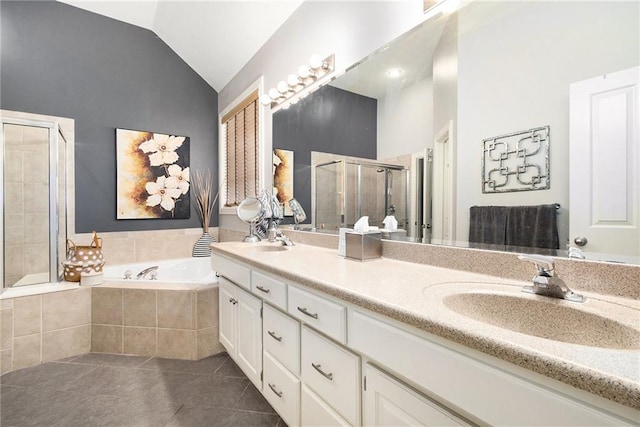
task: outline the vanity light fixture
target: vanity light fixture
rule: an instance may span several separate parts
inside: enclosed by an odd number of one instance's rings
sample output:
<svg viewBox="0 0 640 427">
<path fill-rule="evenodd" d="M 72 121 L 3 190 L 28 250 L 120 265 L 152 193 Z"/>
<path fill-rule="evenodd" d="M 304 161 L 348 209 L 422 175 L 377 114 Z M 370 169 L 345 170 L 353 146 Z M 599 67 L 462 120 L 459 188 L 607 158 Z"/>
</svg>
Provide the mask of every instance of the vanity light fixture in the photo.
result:
<svg viewBox="0 0 640 427">
<path fill-rule="evenodd" d="M 271 88 L 267 94 L 263 94 L 260 98 L 260 102 L 264 105 L 271 105 L 272 109 L 288 101 L 282 108 L 285 108 L 301 99 L 309 92 L 307 88 L 316 84 L 335 69 L 335 59 L 333 54 L 323 59 L 319 55 L 315 54 L 309 58 L 308 64 L 301 65 L 298 69 L 296 74 L 290 74 L 287 79 L 279 82 L 275 88 Z"/>
</svg>

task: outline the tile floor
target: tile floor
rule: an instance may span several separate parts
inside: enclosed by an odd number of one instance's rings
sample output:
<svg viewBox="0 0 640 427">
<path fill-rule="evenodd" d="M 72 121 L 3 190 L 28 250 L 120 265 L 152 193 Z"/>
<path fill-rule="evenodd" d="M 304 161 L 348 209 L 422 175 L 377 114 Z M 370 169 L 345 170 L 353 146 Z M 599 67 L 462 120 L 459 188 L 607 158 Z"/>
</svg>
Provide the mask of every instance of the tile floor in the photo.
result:
<svg viewBox="0 0 640 427">
<path fill-rule="evenodd" d="M 0 377 L 0 423 L 2 427 L 19 426 L 118 426 L 260 426 L 285 427 L 285 424 L 225 352 L 199 361 L 192 361 L 94 353 L 90 353 L 7 373 Z"/>
</svg>

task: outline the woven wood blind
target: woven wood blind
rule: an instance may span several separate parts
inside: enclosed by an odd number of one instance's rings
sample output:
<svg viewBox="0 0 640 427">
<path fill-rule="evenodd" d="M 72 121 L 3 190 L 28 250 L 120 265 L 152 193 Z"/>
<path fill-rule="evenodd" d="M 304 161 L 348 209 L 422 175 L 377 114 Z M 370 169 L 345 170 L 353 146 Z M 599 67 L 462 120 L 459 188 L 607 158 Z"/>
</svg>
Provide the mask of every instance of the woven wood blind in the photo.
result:
<svg viewBox="0 0 640 427">
<path fill-rule="evenodd" d="M 258 156 L 259 133 L 258 118 L 258 95 L 257 90 L 223 117 L 223 126 L 225 130 L 226 156 L 226 175 L 225 192 L 226 198 L 225 206 L 229 207 L 236 206 L 247 197 L 256 197 L 259 186 L 258 179 L 259 175 L 258 170 L 259 161 Z"/>
</svg>

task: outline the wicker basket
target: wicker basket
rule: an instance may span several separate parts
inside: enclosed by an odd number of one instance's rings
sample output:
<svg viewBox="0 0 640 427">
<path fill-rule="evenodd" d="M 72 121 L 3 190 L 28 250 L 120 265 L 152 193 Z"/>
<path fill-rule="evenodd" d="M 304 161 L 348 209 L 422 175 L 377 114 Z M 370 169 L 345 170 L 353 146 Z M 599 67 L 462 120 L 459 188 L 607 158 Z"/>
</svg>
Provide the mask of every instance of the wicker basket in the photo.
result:
<svg viewBox="0 0 640 427">
<path fill-rule="evenodd" d="M 64 278 L 66 281 L 79 282 L 81 277 L 81 272 L 90 273 L 96 273 L 101 272 L 105 263 L 102 251 L 102 239 L 99 238 L 95 231 L 91 245 L 85 246 L 78 246 L 68 238 L 67 243 L 67 255 L 66 259 L 62 264 L 64 268 Z"/>
</svg>

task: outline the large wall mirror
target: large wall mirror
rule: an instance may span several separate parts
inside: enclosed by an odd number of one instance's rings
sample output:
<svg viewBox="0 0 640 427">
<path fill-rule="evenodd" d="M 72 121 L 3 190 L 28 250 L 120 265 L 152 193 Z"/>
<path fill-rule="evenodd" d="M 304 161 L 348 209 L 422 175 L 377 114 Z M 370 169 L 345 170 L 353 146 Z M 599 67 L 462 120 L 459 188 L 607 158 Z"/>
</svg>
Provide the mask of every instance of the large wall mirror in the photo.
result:
<svg viewBox="0 0 640 427">
<path fill-rule="evenodd" d="M 324 164 L 331 155 L 360 157 L 387 164 L 400 164 L 410 169 L 409 210 L 406 221 L 407 239 L 427 243 L 467 246 L 478 225 L 497 220 L 486 211 L 474 219 L 471 207 L 554 207 L 557 242 L 552 246 L 531 247 L 486 245 L 490 248 L 564 255 L 569 245 L 581 249 L 571 255 L 592 259 L 638 263 L 640 259 L 640 153 L 638 138 L 638 67 L 640 63 L 640 4 L 636 2 L 519 1 L 491 2 L 475 0 L 454 13 L 430 19 L 348 69 L 325 86 L 295 104 L 273 114 L 273 147 L 292 149 L 296 152 L 296 169 L 307 174 L 296 180 L 296 197 L 303 202 L 308 192 L 307 211 L 316 209 L 312 188 L 314 168 L 309 151 L 325 152 L 319 157 Z M 515 142 L 514 157 L 534 143 L 549 149 L 540 159 L 517 160 L 541 165 L 550 188 L 521 191 L 483 191 L 486 169 L 500 169 L 486 160 L 483 171 L 484 139 L 499 145 L 504 135 Z M 509 186 L 518 189 L 533 178 L 525 174 L 509 176 Z M 549 170 L 543 170 L 548 158 Z"/>
</svg>

